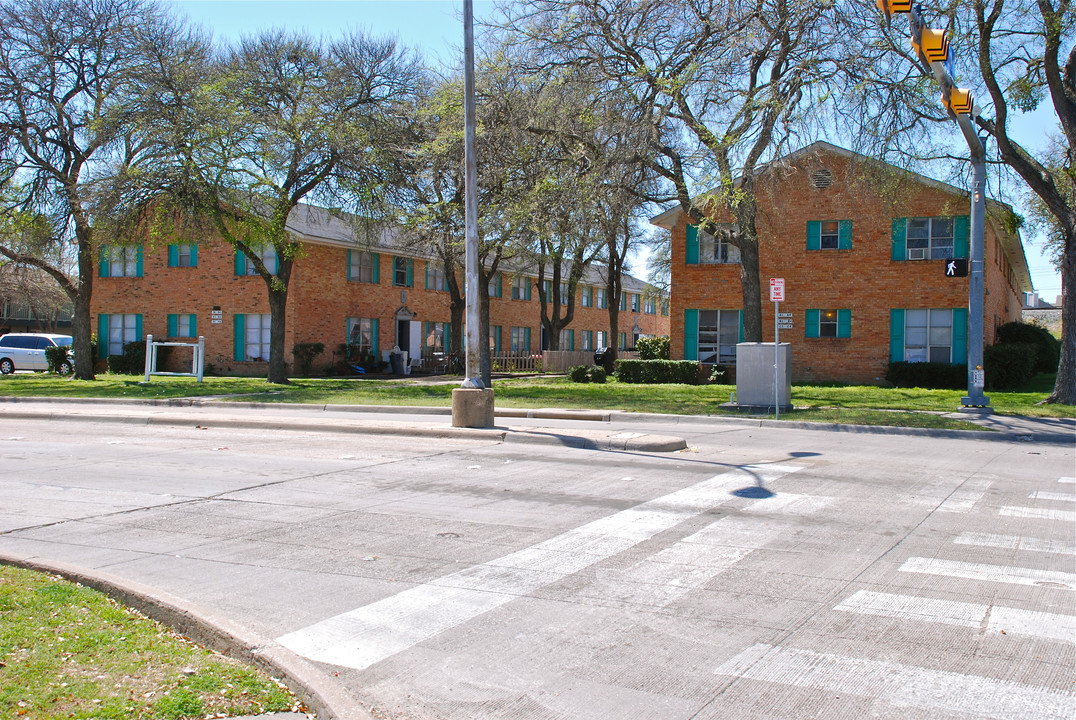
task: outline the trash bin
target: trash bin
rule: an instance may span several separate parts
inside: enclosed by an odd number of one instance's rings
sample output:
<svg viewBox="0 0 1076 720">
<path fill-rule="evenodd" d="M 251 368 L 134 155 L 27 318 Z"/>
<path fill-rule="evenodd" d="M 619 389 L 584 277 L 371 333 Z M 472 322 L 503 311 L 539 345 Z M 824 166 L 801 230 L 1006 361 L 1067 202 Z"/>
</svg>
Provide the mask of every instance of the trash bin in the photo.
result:
<svg viewBox="0 0 1076 720">
<path fill-rule="evenodd" d="M 397 350 L 393 350 L 389 356 L 392 375 L 405 375 L 404 358 L 404 352 Z"/>
<path fill-rule="evenodd" d="M 594 356 L 594 361 L 596 365 L 601 366 L 605 366 L 608 351 L 608 347 L 600 347 L 595 351 Z"/>
</svg>

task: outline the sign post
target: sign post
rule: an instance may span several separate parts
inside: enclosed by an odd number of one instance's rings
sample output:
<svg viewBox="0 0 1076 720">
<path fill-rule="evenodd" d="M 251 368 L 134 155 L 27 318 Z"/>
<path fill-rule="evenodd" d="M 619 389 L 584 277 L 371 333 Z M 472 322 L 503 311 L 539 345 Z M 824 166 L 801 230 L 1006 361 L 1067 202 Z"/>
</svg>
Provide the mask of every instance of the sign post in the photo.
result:
<svg viewBox="0 0 1076 720">
<path fill-rule="evenodd" d="M 770 278 L 770 299 L 774 304 L 774 320 L 775 324 L 774 343 L 774 399 L 775 419 L 779 419 L 779 343 L 779 331 L 781 324 L 780 320 L 779 305 L 784 299 L 784 293 L 785 289 L 784 278 Z"/>
</svg>

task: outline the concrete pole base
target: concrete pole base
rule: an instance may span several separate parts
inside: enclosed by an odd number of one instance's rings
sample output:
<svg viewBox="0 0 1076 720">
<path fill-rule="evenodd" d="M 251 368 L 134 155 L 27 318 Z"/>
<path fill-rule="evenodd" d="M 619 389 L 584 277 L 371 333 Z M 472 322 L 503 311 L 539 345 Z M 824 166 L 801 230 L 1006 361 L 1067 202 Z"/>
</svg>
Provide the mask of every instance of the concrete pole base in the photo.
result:
<svg viewBox="0 0 1076 720">
<path fill-rule="evenodd" d="M 452 391 L 452 427 L 487 428 L 494 426 L 494 391 L 490 388 L 457 388 Z"/>
</svg>

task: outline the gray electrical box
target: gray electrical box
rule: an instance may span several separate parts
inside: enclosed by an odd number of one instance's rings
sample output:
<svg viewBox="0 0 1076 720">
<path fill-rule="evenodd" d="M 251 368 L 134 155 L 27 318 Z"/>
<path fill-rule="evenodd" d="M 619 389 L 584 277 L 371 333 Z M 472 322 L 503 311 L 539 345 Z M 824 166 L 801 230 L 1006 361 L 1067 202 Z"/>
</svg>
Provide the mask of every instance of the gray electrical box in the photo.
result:
<svg viewBox="0 0 1076 720">
<path fill-rule="evenodd" d="M 775 350 L 775 343 L 738 343 L 737 348 L 736 373 L 736 404 L 743 408 L 773 409 L 776 403 L 781 411 L 791 411 L 791 346 L 787 343 L 778 343 Z"/>
</svg>

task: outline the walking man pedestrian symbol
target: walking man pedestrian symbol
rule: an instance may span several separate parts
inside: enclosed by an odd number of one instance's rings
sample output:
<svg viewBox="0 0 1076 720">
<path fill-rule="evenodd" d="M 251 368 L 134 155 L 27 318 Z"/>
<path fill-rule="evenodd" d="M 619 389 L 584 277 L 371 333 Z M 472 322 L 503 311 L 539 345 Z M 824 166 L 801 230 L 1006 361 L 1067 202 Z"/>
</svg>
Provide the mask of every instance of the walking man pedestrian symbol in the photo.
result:
<svg viewBox="0 0 1076 720">
<path fill-rule="evenodd" d="M 956 260 L 950 260 L 946 268 L 946 275 L 951 277 L 956 275 Z"/>
</svg>

